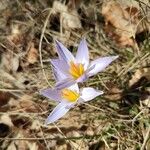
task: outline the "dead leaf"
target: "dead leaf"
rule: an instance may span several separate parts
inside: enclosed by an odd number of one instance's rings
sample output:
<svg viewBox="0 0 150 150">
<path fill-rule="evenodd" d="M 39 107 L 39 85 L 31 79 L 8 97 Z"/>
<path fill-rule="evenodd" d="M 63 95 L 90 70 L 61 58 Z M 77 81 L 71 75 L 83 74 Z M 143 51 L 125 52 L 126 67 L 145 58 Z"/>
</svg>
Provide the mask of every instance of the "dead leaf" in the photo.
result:
<svg viewBox="0 0 150 150">
<path fill-rule="evenodd" d="M 89 143 L 89 149 L 92 150 L 96 148 L 98 149 L 96 150 L 108 150 L 106 145 L 105 145 L 104 141 L 98 141 L 100 142 L 94 141 L 95 142 L 92 141 L 90 142 Z"/>
<path fill-rule="evenodd" d="M 7 92 L 1 92 L 0 90 L 0 107 L 8 103 L 9 100 L 11 96 L 11 94 Z"/>
<path fill-rule="evenodd" d="M 10 132 L 13 126 L 13 124 L 10 117 L 8 116 L 10 115 L 5 114 L 1 116 L 0 121 L 0 137 L 4 137 L 8 135 L 9 133 L 10 135 Z"/>
<path fill-rule="evenodd" d="M 124 10 L 122 8 L 119 3 L 112 1 L 109 2 L 104 5 L 103 4 L 102 10 L 102 14 L 104 15 L 106 23 L 106 27 L 110 22 L 111 24 L 115 29 L 115 34 L 117 34 L 120 38 L 119 37 L 120 43 L 120 44 L 125 45 L 128 43 L 123 43 L 127 40 L 130 46 L 131 44 L 133 47 L 133 43 L 131 42 L 129 43 L 130 39 L 133 35 L 134 38 L 135 34 L 136 30 L 135 31 L 135 26 L 133 24 L 129 24 L 131 23 L 127 20 L 128 16 L 128 13 Z"/>
<path fill-rule="evenodd" d="M 8 53 L 4 53 L 2 54 L 1 67 L 2 68 L 9 72 L 11 71 L 16 72 L 18 70 L 19 66 L 19 56 L 16 56 L 11 53 L 7 52 Z"/>
<path fill-rule="evenodd" d="M 88 127 L 86 133 L 88 135 L 93 136 L 95 134 L 92 128 L 93 127 Z"/>
<path fill-rule="evenodd" d="M 32 41 L 29 45 L 29 48 L 27 56 L 27 61 L 31 64 L 33 64 L 37 62 L 38 58 L 38 50 L 34 47 L 34 43 Z"/>
<path fill-rule="evenodd" d="M 23 38 L 21 35 L 22 34 L 19 28 L 19 25 L 17 24 L 13 25 L 12 25 L 11 29 L 11 33 L 7 38 L 9 42 L 13 45 L 19 45 Z"/>
<path fill-rule="evenodd" d="M 17 99 L 11 98 L 8 103 L 9 107 L 14 107 L 18 105 L 19 103 L 19 101 Z"/>
<path fill-rule="evenodd" d="M 105 98 L 109 99 L 111 101 L 115 101 L 120 100 L 122 96 L 123 90 L 119 89 L 116 85 L 109 82 L 106 84 L 109 89 L 110 89 L 106 95 L 105 94 Z"/>
<path fill-rule="evenodd" d="M 32 148 L 38 148 L 36 147 L 35 147 L 34 143 L 31 142 L 26 140 L 12 140 L 10 144 L 7 146 L 7 150 L 29 150 L 27 149 L 31 148 L 33 149 L 32 150 L 36 150 L 38 149 L 34 149 Z M 26 133 L 22 130 L 19 130 L 19 131 L 15 136 L 16 139 L 22 138 L 26 138 L 27 137 Z M 33 143 L 33 147 L 31 146 Z"/>
<path fill-rule="evenodd" d="M 5 114 L 3 116 L 2 114 L 0 121 L 6 124 L 11 127 L 13 126 L 13 124 L 10 117 L 8 116 L 10 115 Z"/>
<path fill-rule="evenodd" d="M 68 3 L 68 5 L 69 9 L 73 9 L 77 8 L 77 10 L 82 2 L 82 0 L 70 0 Z"/>
<path fill-rule="evenodd" d="M 31 127 L 30 128 L 31 130 L 40 131 L 40 126 L 39 126 L 40 124 L 39 120 L 34 120 L 32 123 Z"/>
<path fill-rule="evenodd" d="M 60 13 L 60 20 L 62 21 L 59 21 L 63 24 L 61 24 L 63 28 L 67 30 L 70 29 L 77 29 L 81 28 L 81 22 L 79 18 L 79 16 L 76 9 L 73 9 L 69 10 L 68 6 L 65 5 L 58 1 L 54 1 L 53 5 L 53 9 L 54 9 L 56 13 Z"/>
<path fill-rule="evenodd" d="M 22 112 L 30 112 L 39 113 L 47 110 L 48 106 L 48 102 L 37 102 L 35 103 L 32 96 L 27 95 L 23 95 L 20 99 L 18 99 L 17 105 L 13 108 L 12 109 L 13 111 L 17 110 L 18 112 L 18 110 Z M 12 106 L 13 104 L 13 103 L 16 101 L 11 101 Z"/>
<path fill-rule="evenodd" d="M 17 148 L 14 142 L 11 142 L 7 148 L 7 150 L 17 150 Z"/>
<path fill-rule="evenodd" d="M 25 96 L 22 96 L 19 102 L 19 103 L 18 107 L 17 105 L 18 109 L 20 109 L 27 112 L 39 112 L 39 109 L 35 102 L 33 101 L 31 96 L 27 95 L 23 95 Z"/>
<path fill-rule="evenodd" d="M 146 144 L 146 150 L 149 150 L 150 148 L 150 139 L 149 139 Z"/>
<path fill-rule="evenodd" d="M 28 143 L 29 150 L 39 150 L 39 145 L 38 147 L 37 143 L 33 142 L 28 142 L 27 145 Z"/>
<path fill-rule="evenodd" d="M 59 150 L 67 150 L 68 148 L 66 144 L 62 144 L 64 145 L 58 145 L 60 146 L 56 145 L 56 149 Z"/>
<path fill-rule="evenodd" d="M 15 143 L 15 145 L 17 145 L 18 150 L 27 150 L 28 148 L 28 144 L 27 146 L 28 141 L 22 140 L 16 140 Z M 22 138 L 26 137 L 26 136 L 23 131 L 19 131 L 19 132 L 16 136 L 16 138 Z"/>
<path fill-rule="evenodd" d="M 149 108 L 150 108 L 150 95 L 148 98 L 142 101 L 143 104 Z"/>
<path fill-rule="evenodd" d="M 13 57 L 12 62 L 12 69 L 13 71 L 17 71 L 19 67 L 19 57 L 15 56 L 17 57 Z"/>
<path fill-rule="evenodd" d="M 71 11 L 68 13 L 69 12 L 65 13 L 67 12 L 63 12 L 61 18 L 62 16 L 62 24 L 65 29 L 71 28 L 72 29 L 81 28 L 81 23 L 79 19 L 79 17 L 76 10 L 73 10 Z"/>
<path fill-rule="evenodd" d="M 142 17 L 141 18 L 141 13 L 139 9 L 135 6 L 137 5 L 133 6 L 134 5 L 124 7 L 124 5 L 122 5 L 116 1 L 110 1 L 108 2 L 104 2 L 102 8 L 102 13 L 105 19 L 106 24 L 105 29 L 107 33 L 113 37 L 116 42 L 122 46 L 131 46 L 135 48 L 137 48 L 137 44 L 134 39 L 135 39 L 136 34 L 141 32 L 144 30 L 145 30 L 141 24 L 141 23 L 139 24 L 140 21 Z"/>
<path fill-rule="evenodd" d="M 150 69 L 149 68 L 145 68 L 143 69 L 137 69 L 133 75 L 132 76 L 132 77 L 129 81 L 129 87 L 130 87 L 136 83 L 143 77 L 146 77 L 149 81 L 150 79 Z"/>
</svg>

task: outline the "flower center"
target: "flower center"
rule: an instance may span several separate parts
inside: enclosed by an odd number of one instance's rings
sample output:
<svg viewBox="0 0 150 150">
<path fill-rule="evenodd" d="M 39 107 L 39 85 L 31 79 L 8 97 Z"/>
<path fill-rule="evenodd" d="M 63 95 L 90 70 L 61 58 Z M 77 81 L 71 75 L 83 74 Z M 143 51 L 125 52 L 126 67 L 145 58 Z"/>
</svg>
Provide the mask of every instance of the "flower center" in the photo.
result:
<svg viewBox="0 0 150 150">
<path fill-rule="evenodd" d="M 75 80 L 76 79 L 77 79 L 84 74 L 84 68 L 83 64 L 80 63 L 76 64 L 72 61 L 70 63 L 70 67 L 69 72 Z"/>
<path fill-rule="evenodd" d="M 65 89 L 61 90 L 62 99 L 63 98 L 71 102 L 73 102 L 77 101 L 78 97 L 79 99 L 79 94 L 76 92 L 68 89 Z"/>
</svg>

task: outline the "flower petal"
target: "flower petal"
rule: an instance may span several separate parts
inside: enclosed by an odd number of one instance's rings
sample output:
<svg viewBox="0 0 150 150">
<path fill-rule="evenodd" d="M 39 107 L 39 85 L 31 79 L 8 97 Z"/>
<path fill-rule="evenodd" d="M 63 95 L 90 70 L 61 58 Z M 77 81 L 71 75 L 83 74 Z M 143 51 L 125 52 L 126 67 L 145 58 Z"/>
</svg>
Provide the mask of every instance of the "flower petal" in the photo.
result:
<svg viewBox="0 0 150 150">
<path fill-rule="evenodd" d="M 79 83 L 81 83 L 87 80 L 88 78 L 87 74 L 86 73 L 84 74 L 80 77 L 78 78 L 76 82 Z"/>
<path fill-rule="evenodd" d="M 58 59 L 51 59 L 50 61 L 53 67 L 57 69 L 55 70 L 60 70 L 58 71 L 64 73 L 62 74 L 67 74 L 68 70 L 69 70 L 69 66 L 65 61 Z"/>
<path fill-rule="evenodd" d="M 59 58 L 63 60 L 69 64 L 71 62 L 69 61 L 74 61 L 75 59 L 71 52 L 66 48 L 63 44 L 56 40 L 56 46 L 59 57 Z"/>
<path fill-rule="evenodd" d="M 77 91 L 75 92 L 79 93 L 79 88 L 77 83 L 74 84 L 68 87 L 68 89 L 72 90 L 73 91 Z"/>
<path fill-rule="evenodd" d="M 52 68 L 52 69 L 56 82 L 58 82 L 65 79 L 66 78 L 68 77 L 58 69 L 57 69 L 53 67 Z"/>
<path fill-rule="evenodd" d="M 88 76 L 92 76 L 103 70 L 113 61 L 119 57 L 117 56 L 111 56 L 109 57 L 105 57 L 99 58 L 91 62 L 91 64 L 89 68 L 93 66 L 94 66 L 93 69 L 92 69 L 88 72 Z"/>
<path fill-rule="evenodd" d="M 89 62 L 89 53 L 87 45 L 85 38 L 83 39 L 82 40 L 79 45 L 76 56 L 76 61 L 79 63 L 84 64 L 86 70 L 87 66 L 88 68 Z"/>
<path fill-rule="evenodd" d="M 76 83 L 77 82 L 73 79 L 71 78 L 67 78 L 61 81 L 56 83 L 55 88 L 59 90 L 64 89 L 62 88 L 66 88 Z"/>
<path fill-rule="evenodd" d="M 61 101 L 61 95 L 59 91 L 55 89 L 47 88 L 49 89 L 45 89 L 40 91 L 41 95 L 42 95 L 48 98 L 56 101 L 59 102 Z"/>
<path fill-rule="evenodd" d="M 93 99 L 98 96 L 103 94 L 103 91 L 100 91 L 93 88 L 87 87 L 88 88 L 83 88 L 83 89 L 81 93 L 81 97 L 85 103 L 86 102 L 89 101 Z"/>
<path fill-rule="evenodd" d="M 48 124 L 52 123 L 56 121 L 62 117 L 69 111 L 70 107 L 68 107 L 68 103 L 64 102 L 59 103 L 56 107 L 55 107 L 46 120 L 45 123 Z"/>
</svg>

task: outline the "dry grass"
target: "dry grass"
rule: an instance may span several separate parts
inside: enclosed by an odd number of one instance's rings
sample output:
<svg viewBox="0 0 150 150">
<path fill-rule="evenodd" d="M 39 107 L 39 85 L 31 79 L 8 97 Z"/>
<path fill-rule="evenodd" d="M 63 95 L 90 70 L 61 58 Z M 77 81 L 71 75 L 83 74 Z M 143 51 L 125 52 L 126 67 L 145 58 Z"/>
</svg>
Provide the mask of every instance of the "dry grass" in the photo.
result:
<svg viewBox="0 0 150 150">
<path fill-rule="evenodd" d="M 52 8 L 53 1 L 50 2 L 46 0 L 42 1 L 17 1 L 3 0 L 0 4 L 0 56 L 1 58 L 0 71 L 0 145 L 1 149 L 14 150 L 30 149 L 37 150 L 56 149 L 60 150 L 65 149 L 111 150 L 115 149 L 122 150 L 150 150 L 150 119 L 149 104 L 145 101 L 149 101 L 150 85 L 150 58 L 149 33 L 143 31 L 142 40 L 138 41 L 139 49 L 128 47 L 120 47 L 118 43 L 107 36 L 104 29 L 105 25 L 101 13 L 102 1 L 97 2 L 95 1 L 83 2 L 78 6 L 79 15 L 78 17 L 82 24 L 82 28 L 76 29 L 67 28 L 61 21 L 60 8 L 57 10 Z M 87 104 L 79 106 L 73 109 L 63 118 L 56 123 L 48 126 L 44 124 L 45 119 L 56 104 L 39 95 L 39 90 L 54 85 L 54 80 L 49 61 L 49 59 L 57 57 L 54 45 L 54 40 L 57 39 L 66 45 L 73 53 L 76 51 L 78 44 L 82 37 L 86 37 L 90 53 L 90 58 L 94 59 L 100 56 L 119 55 L 119 59 L 114 62 L 105 71 L 90 79 L 84 85 L 91 86 L 104 91 L 105 93 L 103 96 L 99 97 Z M 31 44 L 31 41 L 38 52 L 37 61 L 32 64 L 29 63 L 27 57 Z M 149 5 L 143 2 L 137 1 L 141 4 L 145 5 L 148 11 L 150 11 Z"/>
</svg>

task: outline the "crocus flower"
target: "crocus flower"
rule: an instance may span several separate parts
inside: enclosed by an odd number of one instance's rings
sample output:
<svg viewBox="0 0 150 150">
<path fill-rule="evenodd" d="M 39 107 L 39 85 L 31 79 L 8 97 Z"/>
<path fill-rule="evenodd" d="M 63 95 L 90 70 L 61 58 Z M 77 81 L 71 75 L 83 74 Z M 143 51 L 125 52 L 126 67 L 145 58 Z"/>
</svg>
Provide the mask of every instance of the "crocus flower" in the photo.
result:
<svg viewBox="0 0 150 150">
<path fill-rule="evenodd" d="M 77 84 L 75 84 L 71 86 L 70 87 L 59 90 L 54 88 L 54 89 L 49 88 L 41 91 L 41 94 L 48 98 L 53 100 L 57 102 L 58 102 L 58 104 L 50 114 L 47 119 L 46 122 L 46 124 L 52 123 L 56 121 L 60 118 L 64 116 L 70 109 L 70 108 L 74 107 L 75 104 L 80 103 L 86 102 L 91 100 L 100 95 L 104 93 L 103 92 L 90 87 L 82 88 L 84 89 L 80 90 L 79 89 Z"/>
<path fill-rule="evenodd" d="M 71 86 L 71 85 L 79 82 L 83 82 L 89 78 L 90 77 L 105 69 L 109 64 L 117 58 L 119 57 L 117 56 L 101 57 L 93 61 L 89 62 L 89 54 L 87 44 L 85 39 L 83 39 L 80 43 L 77 52 L 76 57 L 74 57 L 72 53 L 61 43 L 57 41 L 56 40 L 56 45 L 58 56 L 59 54 L 59 59 L 51 59 L 51 62 L 56 71 L 59 71 L 63 77 L 65 77 L 64 79 L 57 82 L 56 84 L 56 88 L 60 89 Z"/>
</svg>

